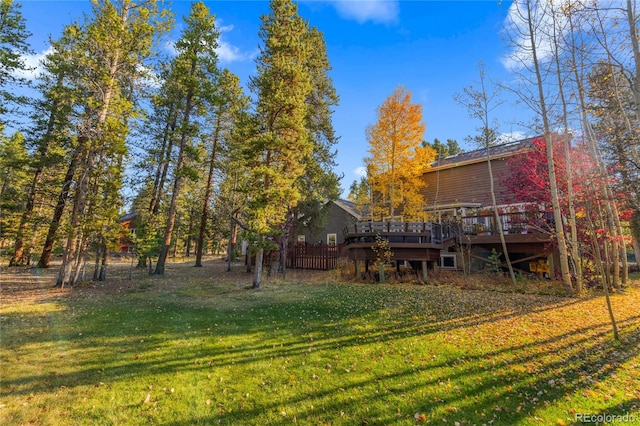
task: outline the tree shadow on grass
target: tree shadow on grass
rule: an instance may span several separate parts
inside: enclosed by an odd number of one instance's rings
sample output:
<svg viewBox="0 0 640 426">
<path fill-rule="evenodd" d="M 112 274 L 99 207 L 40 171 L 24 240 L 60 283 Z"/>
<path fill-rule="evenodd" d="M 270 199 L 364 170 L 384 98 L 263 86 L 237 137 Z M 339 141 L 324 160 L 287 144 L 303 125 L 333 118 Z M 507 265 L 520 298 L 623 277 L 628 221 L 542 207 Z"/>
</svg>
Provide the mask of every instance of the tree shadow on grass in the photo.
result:
<svg viewBox="0 0 640 426">
<path fill-rule="evenodd" d="M 332 285 L 321 289 L 298 285 L 298 293 L 249 292 L 230 286 L 212 292 L 223 301 L 194 300 L 189 294 L 203 294 L 185 287 L 177 297 L 159 292 L 120 293 L 79 300 L 66 298 L 56 300 L 61 310 L 51 313 L 45 324 L 40 314 L 16 313 L 3 318 L 3 339 L 23 339 L 7 345 L 10 353 L 25 353 L 32 347 L 43 344 L 57 349 L 64 358 L 65 372 L 53 371 L 59 365 L 53 360 L 43 373 L 2 380 L 1 398 L 50 392 L 62 387 L 94 386 L 101 382 L 118 387 L 140 376 L 169 378 L 181 374 L 207 383 L 192 385 L 192 389 L 210 387 L 211 406 L 193 395 L 186 396 L 203 409 L 181 414 L 172 421 L 170 412 L 154 417 L 142 401 L 146 390 L 140 387 L 141 401 L 123 405 L 123 417 L 134 423 L 144 415 L 161 424 L 279 424 L 295 415 L 298 422 L 308 425 L 320 421 L 334 424 L 414 422 L 413 413 L 423 413 L 431 419 L 478 423 L 515 424 L 583 389 L 593 389 L 593 383 L 607 380 L 638 353 L 638 316 L 629 316 L 619 323 L 625 342 L 615 346 L 608 340 L 608 323 L 597 322 L 550 336 L 554 326 L 546 325 L 541 335 L 530 336 L 530 341 L 503 342 L 481 329 L 485 342 L 459 342 L 462 337 L 478 335 L 477 330 L 497 324 L 508 326 L 532 316 L 534 321 L 557 310 L 573 310 L 582 300 L 455 291 L 439 287 L 381 287 Z M 207 382 L 207 376 L 234 373 L 256 374 L 243 390 L 236 389 L 225 395 L 220 385 Z M 289 360 L 296 364 L 306 362 L 302 377 L 292 378 L 281 368 Z M 257 402 L 241 401 L 244 393 L 270 395 Z M 31 328 L 28 336 L 19 337 L 25 323 Z M 294 412 L 282 414 L 282 407 L 289 407 Z"/>
</svg>

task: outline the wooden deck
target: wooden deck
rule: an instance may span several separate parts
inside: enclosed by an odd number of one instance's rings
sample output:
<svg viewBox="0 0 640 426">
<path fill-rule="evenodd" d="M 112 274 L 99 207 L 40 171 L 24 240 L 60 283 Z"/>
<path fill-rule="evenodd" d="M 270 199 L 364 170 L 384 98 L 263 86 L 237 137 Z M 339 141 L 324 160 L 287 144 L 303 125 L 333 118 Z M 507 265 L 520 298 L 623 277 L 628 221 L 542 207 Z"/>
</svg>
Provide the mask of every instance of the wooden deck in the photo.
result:
<svg viewBox="0 0 640 426">
<path fill-rule="evenodd" d="M 549 265 L 556 263 L 552 241 L 552 218 L 549 218 L 545 212 L 520 212 L 518 213 L 504 213 L 499 215 L 503 236 L 508 249 L 512 265 L 523 272 L 536 272 L 539 268 L 535 267 L 542 259 Z M 445 250 L 450 250 L 454 244 L 465 246 L 469 249 L 472 257 L 482 264 L 481 259 L 486 259 L 487 254 L 492 252 L 503 253 L 503 248 L 495 216 L 491 215 L 479 215 L 459 218 L 457 220 L 443 223 L 444 232 L 454 237 L 444 242 Z"/>
<path fill-rule="evenodd" d="M 443 246 L 443 239 L 442 226 L 436 223 L 426 222 L 360 222 L 344 229 L 345 248 L 350 258 L 372 260 L 376 258 L 372 248 L 376 243 L 376 237 L 388 242 L 390 248 L 393 253 L 392 260 L 435 260 L 439 259 L 439 253 Z"/>
<path fill-rule="evenodd" d="M 479 215 L 459 218 L 455 221 L 442 223 L 424 222 L 358 222 L 344 229 L 344 245 L 341 255 L 349 258 L 356 262 L 356 271 L 367 270 L 370 263 L 376 260 L 375 246 L 377 236 L 387 242 L 392 253 L 390 260 L 411 262 L 416 268 L 416 262 L 420 262 L 424 279 L 427 279 L 427 270 L 435 267 L 442 253 L 454 250 L 454 245 L 466 246 L 481 255 L 494 249 L 499 253 L 503 251 L 495 217 L 491 215 Z M 549 257 L 552 251 L 549 244 L 552 240 L 549 219 L 544 213 L 536 214 L 522 212 L 501 214 L 499 218 L 505 241 L 512 256 L 512 263 L 520 263 L 526 272 L 529 261 Z"/>
<path fill-rule="evenodd" d="M 521 250 L 532 251 L 538 251 L 552 240 L 548 222 L 541 216 L 532 218 L 529 214 L 521 213 L 507 213 L 499 215 L 500 222 L 505 241 L 508 245 Z M 461 218 L 456 222 L 443 223 L 444 232 L 456 238 L 458 243 L 475 246 L 483 246 L 489 248 L 501 246 L 501 241 L 496 221 L 494 216 L 467 216 Z"/>
<path fill-rule="evenodd" d="M 424 279 L 426 280 L 428 263 L 433 263 L 439 260 L 444 237 L 441 224 L 429 222 L 359 222 L 344 229 L 344 237 L 345 241 L 344 252 L 350 259 L 355 261 L 357 274 L 361 269 L 361 263 L 364 262 L 366 271 L 369 262 L 376 260 L 376 254 L 373 249 L 376 243 L 376 237 L 388 242 L 391 253 L 391 260 L 400 261 L 421 261 Z"/>
</svg>

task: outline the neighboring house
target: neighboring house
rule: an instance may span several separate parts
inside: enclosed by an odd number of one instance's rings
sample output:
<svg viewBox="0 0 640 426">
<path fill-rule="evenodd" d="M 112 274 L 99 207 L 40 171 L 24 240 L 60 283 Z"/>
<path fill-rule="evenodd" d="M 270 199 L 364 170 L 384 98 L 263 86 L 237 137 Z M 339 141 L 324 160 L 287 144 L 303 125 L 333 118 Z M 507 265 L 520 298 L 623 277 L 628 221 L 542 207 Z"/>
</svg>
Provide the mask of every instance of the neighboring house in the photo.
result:
<svg viewBox="0 0 640 426">
<path fill-rule="evenodd" d="M 453 269 L 462 269 L 463 260 L 461 252 L 471 253 L 467 260 L 467 266 L 474 270 L 483 269 L 486 265 L 485 259 L 490 257 L 494 249 L 498 254 L 503 251 L 493 210 L 490 187 L 491 183 L 487 159 L 491 162 L 496 203 L 500 213 L 500 219 L 510 258 L 515 268 L 522 271 L 551 275 L 558 260 L 557 252 L 552 248 L 550 233 L 541 228 L 530 225 L 537 219 L 523 204 L 511 204 L 508 191 L 502 183 L 509 173 L 509 160 L 517 156 L 527 155 L 533 151 L 532 138 L 463 153 L 436 161 L 424 175 L 426 186 L 422 191 L 425 202 L 425 211 L 437 221 L 451 224 L 450 235 L 454 236 L 445 247 L 440 266 Z"/>
<path fill-rule="evenodd" d="M 339 245 L 344 243 L 344 231 L 347 226 L 362 220 L 354 202 L 342 199 L 327 201 L 322 208 L 320 226 L 315 227 L 311 224 L 306 223 L 303 217 L 296 233 L 296 242 L 311 244 L 318 244 Z"/>
<path fill-rule="evenodd" d="M 139 214 L 135 213 L 130 213 L 121 217 L 119 221 L 121 228 L 119 248 L 119 252 L 130 252 L 136 247 L 134 242 L 136 233 L 135 220 Z"/>
</svg>

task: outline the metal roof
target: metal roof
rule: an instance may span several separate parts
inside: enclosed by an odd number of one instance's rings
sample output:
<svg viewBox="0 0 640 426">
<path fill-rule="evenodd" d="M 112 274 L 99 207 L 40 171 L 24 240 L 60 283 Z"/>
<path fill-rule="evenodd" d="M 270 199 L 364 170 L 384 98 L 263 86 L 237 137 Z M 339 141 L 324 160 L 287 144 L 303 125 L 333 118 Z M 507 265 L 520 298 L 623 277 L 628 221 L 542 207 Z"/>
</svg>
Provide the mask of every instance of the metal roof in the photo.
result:
<svg viewBox="0 0 640 426">
<path fill-rule="evenodd" d="M 482 148 L 437 160 L 431 163 L 431 168 L 428 172 L 438 168 L 448 168 L 470 163 L 486 161 L 488 155 L 491 159 L 508 157 L 531 150 L 533 146 L 532 142 L 533 138 L 530 138 L 498 145 L 491 146 L 487 148 Z"/>
</svg>

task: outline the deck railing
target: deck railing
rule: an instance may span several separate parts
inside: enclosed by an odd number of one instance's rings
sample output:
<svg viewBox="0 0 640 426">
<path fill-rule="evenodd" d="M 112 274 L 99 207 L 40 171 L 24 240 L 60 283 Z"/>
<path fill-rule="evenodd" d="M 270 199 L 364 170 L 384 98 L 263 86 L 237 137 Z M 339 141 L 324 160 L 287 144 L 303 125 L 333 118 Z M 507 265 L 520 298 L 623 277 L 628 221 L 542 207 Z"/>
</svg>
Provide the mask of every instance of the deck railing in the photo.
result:
<svg viewBox="0 0 640 426">
<path fill-rule="evenodd" d="M 348 226 L 343 230 L 346 244 L 361 242 L 374 242 L 377 235 L 391 243 L 410 243 L 433 244 L 441 244 L 443 239 L 442 225 L 430 222 L 359 222 Z"/>
<path fill-rule="evenodd" d="M 526 234 L 531 233 L 544 232 L 553 226 L 553 219 L 547 212 L 511 212 L 509 213 L 502 213 L 498 215 L 503 233 L 508 234 Z M 481 214 L 483 215 L 468 216 L 448 221 L 443 221 L 444 229 L 453 234 L 476 235 L 496 235 L 499 229 L 494 214 Z"/>
</svg>

